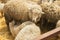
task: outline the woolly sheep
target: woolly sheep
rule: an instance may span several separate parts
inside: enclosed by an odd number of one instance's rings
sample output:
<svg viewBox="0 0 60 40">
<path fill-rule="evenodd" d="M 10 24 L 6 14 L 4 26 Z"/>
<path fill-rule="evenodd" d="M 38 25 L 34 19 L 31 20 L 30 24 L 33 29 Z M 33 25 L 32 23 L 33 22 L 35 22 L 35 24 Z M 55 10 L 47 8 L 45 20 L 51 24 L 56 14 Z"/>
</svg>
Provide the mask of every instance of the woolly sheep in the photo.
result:
<svg viewBox="0 0 60 40">
<path fill-rule="evenodd" d="M 51 5 L 45 7 L 47 8 L 42 10 L 45 12 L 46 16 L 49 16 L 45 18 L 47 18 L 47 19 L 53 22 L 55 21 L 53 20 L 60 20 L 60 6 L 55 4 L 56 3 L 52 3 Z"/>
<path fill-rule="evenodd" d="M 34 23 L 30 23 L 26 25 L 25 24 L 24 28 L 21 29 L 15 38 L 15 40 L 32 40 L 38 36 L 41 35 L 41 32 L 38 26 L 37 27 Z"/>
<path fill-rule="evenodd" d="M 48 4 L 45 4 L 43 3 L 41 4 L 42 9 L 45 14 L 44 15 L 43 14 L 40 21 L 41 21 L 41 26 L 43 26 L 44 25 L 45 28 L 48 27 L 47 29 L 49 30 L 49 29 L 54 29 L 56 27 L 56 22 L 59 20 L 60 20 L 60 6 L 58 4 L 52 3 L 48 5 Z M 46 26 L 46 27 L 45 26 Z"/>
<path fill-rule="evenodd" d="M 18 34 L 21 30 L 24 30 L 24 31 L 29 32 L 31 28 L 31 31 L 33 31 L 31 32 L 32 33 L 32 32 L 37 32 L 37 33 L 40 33 L 41 32 L 40 30 L 39 27 L 34 24 L 33 22 L 27 21 L 22 23 L 22 24 L 19 24 L 19 25 L 14 25 L 16 23 L 13 21 L 9 23 L 9 27 L 12 34 L 13 35 L 13 37 L 16 37 L 16 35 L 20 35 Z M 29 25 L 32 25 L 29 27 Z M 25 30 L 25 27 L 26 27 L 26 30 Z M 34 29 L 34 28 L 36 28 Z M 28 26 L 28 27 L 27 26 Z M 23 31 L 22 31 L 23 32 Z"/>
<path fill-rule="evenodd" d="M 35 22 L 39 21 L 43 13 L 44 14 L 42 11 L 42 8 L 38 5 L 35 3 L 30 1 L 26 2 L 25 0 L 24 2 L 21 0 L 19 1 L 15 0 L 11 0 L 13 1 L 9 1 L 9 2 L 5 4 L 4 9 L 4 14 L 5 18 L 9 23 L 12 19 L 20 21 L 28 21 L 29 20 Z"/>
</svg>

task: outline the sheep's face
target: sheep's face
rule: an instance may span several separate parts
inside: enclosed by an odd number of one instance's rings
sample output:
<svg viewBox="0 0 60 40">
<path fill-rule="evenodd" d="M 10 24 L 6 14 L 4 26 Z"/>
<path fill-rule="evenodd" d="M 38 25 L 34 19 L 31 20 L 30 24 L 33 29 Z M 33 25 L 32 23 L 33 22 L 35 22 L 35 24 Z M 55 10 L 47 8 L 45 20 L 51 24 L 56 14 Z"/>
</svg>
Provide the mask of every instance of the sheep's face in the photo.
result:
<svg viewBox="0 0 60 40">
<path fill-rule="evenodd" d="M 40 21 L 41 15 L 42 17 L 42 12 L 40 10 L 34 9 L 30 11 L 30 17 L 32 20 L 32 21 L 36 23 L 36 22 Z"/>
</svg>

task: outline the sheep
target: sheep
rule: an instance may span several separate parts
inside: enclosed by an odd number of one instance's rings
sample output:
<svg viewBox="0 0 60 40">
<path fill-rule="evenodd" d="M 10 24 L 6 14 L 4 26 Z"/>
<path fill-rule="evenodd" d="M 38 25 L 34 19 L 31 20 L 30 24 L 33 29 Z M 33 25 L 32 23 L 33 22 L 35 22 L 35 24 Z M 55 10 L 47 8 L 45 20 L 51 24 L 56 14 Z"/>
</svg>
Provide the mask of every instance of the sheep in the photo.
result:
<svg viewBox="0 0 60 40">
<path fill-rule="evenodd" d="M 9 26 L 11 33 L 13 36 L 14 37 L 18 36 L 17 37 L 18 39 L 19 35 L 18 37 L 19 34 L 21 38 L 22 35 L 20 35 L 20 30 L 21 32 L 25 32 L 24 31 L 28 33 L 32 33 L 33 32 L 34 34 L 36 31 L 36 35 L 41 33 L 41 32 L 38 26 L 34 25 L 36 24 L 30 21 L 23 22 L 22 24 L 17 25 L 16 26 L 14 21 L 13 21 L 11 22 L 9 22 Z M 22 34 L 25 35 L 25 34 L 26 33 Z M 31 32 L 29 31 L 33 31 Z M 21 31 L 21 30 L 22 30 L 23 31 Z"/>
<path fill-rule="evenodd" d="M 9 22 L 9 29 L 13 37 L 15 37 L 18 33 L 24 26 L 24 22 L 23 24 L 17 24 L 19 25 L 15 24 L 15 23 L 14 19 L 13 21 Z"/>
<path fill-rule="evenodd" d="M 36 23 L 36 22 L 40 20 L 41 16 L 45 13 L 43 11 L 42 13 L 42 8 L 37 4 L 33 2 L 29 1 L 28 2 L 24 1 L 23 3 L 23 0 L 17 1 L 19 0 L 13 0 L 9 1 L 9 2 L 5 4 L 3 9 L 5 18 L 7 20 L 7 24 L 14 19 L 14 20 L 22 22 L 27 21 L 28 21 L 28 20 Z"/>
<path fill-rule="evenodd" d="M 42 3 L 41 5 L 42 9 L 45 14 L 43 15 L 42 16 L 40 22 L 41 20 L 41 26 L 45 27 L 46 26 L 49 31 L 50 30 L 56 28 L 56 24 L 59 19 L 60 21 L 60 8 L 59 4 L 55 4 L 54 2 L 48 5 L 49 4 L 46 4 Z M 49 29 L 49 28 L 50 28 L 51 29 Z"/>
<path fill-rule="evenodd" d="M 52 4 L 45 9 L 42 10 L 46 13 L 45 15 L 49 17 L 45 17 L 49 20 L 51 20 L 53 23 L 55 19 L 56 20 L 59 20 L 60 18 L 60 7 L 57 5 L 52 5 Z M 49 18 L 50 19 L 48 19 L 48 18 Z"/>
<path fill-rule="evenodd" d="M 15 38 L 15 40 L 32 40 L 38 36 L 41 35 L 41 32 L 38 26 L 37 26 L 33 23 L 29 23 L 23 27 L 19 32 Z M 27 36 L 28 36 L 28 37 L 27 38 Z"/>
</svg>

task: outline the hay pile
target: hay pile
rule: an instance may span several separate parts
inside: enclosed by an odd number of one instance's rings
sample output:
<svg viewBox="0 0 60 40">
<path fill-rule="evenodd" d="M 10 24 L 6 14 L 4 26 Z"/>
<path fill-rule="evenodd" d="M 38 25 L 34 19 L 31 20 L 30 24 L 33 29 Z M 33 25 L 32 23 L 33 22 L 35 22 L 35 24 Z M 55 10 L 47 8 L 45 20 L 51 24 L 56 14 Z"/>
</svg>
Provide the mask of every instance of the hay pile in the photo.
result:
<svg viewBox="0 0 60 40">
<path fill-rule="evenodd" d="M 6 25 L 4 17 L 1 16 L 1 12 L 0 15 L 0 40 L 14 40 L 14 39 L 8 29 Z"/>
</svg>

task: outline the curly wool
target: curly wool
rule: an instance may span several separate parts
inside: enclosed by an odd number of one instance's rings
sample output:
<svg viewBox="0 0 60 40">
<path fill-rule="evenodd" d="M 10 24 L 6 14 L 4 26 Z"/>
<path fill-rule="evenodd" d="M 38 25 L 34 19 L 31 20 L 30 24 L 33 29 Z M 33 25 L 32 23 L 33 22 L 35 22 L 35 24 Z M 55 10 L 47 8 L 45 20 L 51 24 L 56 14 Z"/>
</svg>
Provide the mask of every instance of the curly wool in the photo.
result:
<svg viewBox="0 0 60 40">
<path fill-rule="evenodd" d="M 44 27 L 48 29 L 46 30 L 51 30 L 55 28 L 56 28 L 56 24 L 59 19 L 60 21 L 60 6 L 54 3 L 49 4 L 48 2 L 48 4 L 42 3 L 41 5 L 42 9 L 45 14 L 43 15 L 42 16 L 40 21 L 42 21 L 40 23 L 42 24 L 40 24 L 44 31 Z"/>
<path fill-rule="evenodd" d="M 42 5 L 42 8 L 45 13 L 46 17 L 46 19 L 47 19 L 52 22 L 59 20 L 60 20 L 60 6 L 58 5 L 56 5 L 53 3 L 49 5 Z"/>
</svg>

